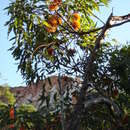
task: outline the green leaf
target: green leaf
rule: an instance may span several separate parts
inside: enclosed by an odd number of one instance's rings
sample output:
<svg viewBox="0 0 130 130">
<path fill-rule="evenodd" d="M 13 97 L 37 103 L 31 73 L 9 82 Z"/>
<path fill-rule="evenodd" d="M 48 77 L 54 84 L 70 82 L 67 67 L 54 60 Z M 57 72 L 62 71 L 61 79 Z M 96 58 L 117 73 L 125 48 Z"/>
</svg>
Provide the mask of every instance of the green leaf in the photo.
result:
<svg viewBox="0 0 130 130">
<path fill-rule="evenodd" d="M 49 25 L 47 21 L 43 20 L 42 23 L 44 25 L 47 27 L 51 27 L 50 23 Z"/>
</svg>

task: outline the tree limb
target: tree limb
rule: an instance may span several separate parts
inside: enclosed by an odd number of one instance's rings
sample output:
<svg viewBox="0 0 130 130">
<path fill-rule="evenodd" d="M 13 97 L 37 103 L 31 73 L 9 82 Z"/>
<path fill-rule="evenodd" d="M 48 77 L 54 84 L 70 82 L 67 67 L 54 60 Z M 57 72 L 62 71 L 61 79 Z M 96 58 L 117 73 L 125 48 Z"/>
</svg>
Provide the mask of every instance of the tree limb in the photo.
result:
<svg viewBox="0 0 130 130">
<path fill-rule="evenodd" d="M 111 25 L 111 23 L 107 28 L 108 29 L 119 26 L 126 23 L 130 22 L 130 14 L 126 14 L 128 15 L 118 16 L 112 16 L 110 22 L 110 23 L 113 22 L 114 24 Z M 73 33 L 79 35 L 83 35 L 93 33 L 98 31 L 102 29 L 103 29 L 106 24 L 104 26 L 94 29 L 89 30 L 86 32 L 78 32 L 72 31 L 69 33 Z M 119 22 L 120 20 L 120 23 L 114 23 L 115 22 Z"/>
<path fill-rule="evenodd" d="M 108 107 L 112 112 L 113 110 L 113 114 L 117 117 L 119 118 L 121 115 L 121 111 L 116 103 L 115 103 L 109 99 L 108 98 L 99 96 L 94 98 L 93 99 L 93 95 L 91 95 L 92 97 L 90 100 L 86 100 L 84 103 L 84 108 L 87 109 L 91 108 L 93 105 L 104 104 L 107 106 L 108 106 Z M 88 99 L 88 96 L 85 98 Z"/>
<path fill-rule="evenodd" d="M 80 121 L 79 123 L 80 117 L 80 113 L 81 115 L 83 108 L 84 110 L 84 102 L 86 94 L 86 90 L 88 89 L 87 85 L 89 81 L 88 78 L 91 71 L 91 67 L 96 57 L 96 55 L 100 47 L 101 41 L 104 37 L 106 31 L 111 28 L 119 26 L 125 23 L 130 22 L 130 14 L 123 16 L 118 16 L 120 17 L 124 20 L 126 20 L 120 23 L 110 25 L 112 24 L 110 24 L 111 20 L 113 21 L 115 17 L 111 15 L 114 15 L 111 13 L 106 23 L 103 27 L 99 28 L 100 29 L 91 30 L 85 33 L 86 32 L 78 33 L 77 31 L 77 34 L 82 35 L 87 34 L 93 32 L 95 32 L 101 29 L 102 29 L 102 30 L 97 38 L 95 42 L 95 46 L 91 54 L 90 55 L 88 63 L 87 61 L 84 68 L 83 83 L 80 93 L 79 97 L 78 98 L 77 103 L 74 108 L 74 112 L 72 113 L 71 118 L 67 127 L 67 130 L 78 130 L 80 127 Z M 101 98 L 100 99 L 100 100 L 95 101 L 98 102 L 102 102 L 111 103 L 108 100 Z M 86 107 L 92 104 L 93 103 L 88 102 L 88 104 L 86 100 Z"/>
</svg>

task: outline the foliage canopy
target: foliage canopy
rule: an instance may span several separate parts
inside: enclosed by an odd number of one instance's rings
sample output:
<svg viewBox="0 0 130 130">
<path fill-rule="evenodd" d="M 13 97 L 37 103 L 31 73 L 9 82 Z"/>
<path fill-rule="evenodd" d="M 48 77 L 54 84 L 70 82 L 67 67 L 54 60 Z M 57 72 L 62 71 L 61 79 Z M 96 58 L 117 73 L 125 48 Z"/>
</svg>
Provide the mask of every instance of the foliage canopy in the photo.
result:
<svg viewBox="0 0 130 130">
<path fill-rule="evenodd" d="M 84 60 L 84 56 L 87 52 L 88 48 L 92 48 L 94 44 L 97 34 L 98 36 L 98 31 L 94 33 L 81 35 L 82 33 L 96 28 L 96 24 L 94 20 L 93 20 L 95 16 L 92 11 L 99 11 L 100 6 L 104 5 L 108 6 L 108 0 L 96 0 L 98 1 L 92 0 L 64 0 L 58 5 L 58 9 L 53 11 L 49 10 L 49 6 L 56 1 L 44 0 L 17 0 L 9 4 L 9 7 L 6 8 L 10 17 L 9 21 L 7 21 L 5 25 L 8 25 L 9 29 L 8 30 L 8 34 L 13 31 L 14 37 L 10 39 L 13 43 L 10 49 L 14 58 L 18 61 L 18 68 L 23 76 L 27 81 L 35 81 L 43 78 L 45 75 L 55 73 L 55 71 L 60 69 L 64 75 L 66 73 L 72 75 L 81 75 L 83 70 L 78 68 L 83 68 L 82 63 L 78 62 Z M 73 20 L 73 14 L 76 13 L 81 17 L 79 21 Z M 58 23 L 54 17 L 54 16 L 58 17 L 62 23 L 61 25 L 54 25 Z M 50 24 L 57 27 L 55 29 L 50 30 Z M 49 24 L 49 18 L 52 21 Z M 80 29 L 76 30 L 77 26 Z"/>
</svg>

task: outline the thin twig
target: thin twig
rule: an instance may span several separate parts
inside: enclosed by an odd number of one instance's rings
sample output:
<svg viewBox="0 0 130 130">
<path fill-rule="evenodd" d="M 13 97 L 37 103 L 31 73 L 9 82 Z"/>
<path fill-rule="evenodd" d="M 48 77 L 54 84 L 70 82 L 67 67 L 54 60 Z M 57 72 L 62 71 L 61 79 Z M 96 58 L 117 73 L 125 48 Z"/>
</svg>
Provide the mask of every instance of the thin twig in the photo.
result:
<svg viewBox="0 0 130 130">
<path fill-rule="evenodd" d="M 47 45 L 41 44 L 43 45 L 41 45 L 36 48 L 35 49 L 32 54 L 32 59 L 34 56 L 34 55 L 39 49 L 51 47 L 49 46 L 56 44 L 56 42 L 52 42 Z"/>
</svg>

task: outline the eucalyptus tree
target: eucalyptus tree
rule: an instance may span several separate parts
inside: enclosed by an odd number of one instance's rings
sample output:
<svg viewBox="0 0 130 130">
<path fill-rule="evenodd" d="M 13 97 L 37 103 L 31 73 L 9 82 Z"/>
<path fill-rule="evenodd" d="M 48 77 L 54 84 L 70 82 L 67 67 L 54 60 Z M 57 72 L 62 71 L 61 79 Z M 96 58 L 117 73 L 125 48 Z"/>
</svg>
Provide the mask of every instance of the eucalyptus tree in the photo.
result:
<svg viewBox="0 0 130 130">
<path fill-rule="evenodd" d="M 79 77 L 83 80 L 82 87 L 77 98 L 77 102 L 74 107 L 69 120 L 65 126 L 63 114 L 62 117 L 62 128 L 70 130 L 76 130 L 81 128 L 81 123 L 83 112 L 89 108 L 84 106 L 89 106 L 95 102 L 98 104 L 102 103 L 106 103 L 110 110 L 114 109 L 114 116 L 119 115 L 121 111 L 117 112 L 119 109 L 108 93 L 107 98 L 104 94 L 102 97 L 95 97 L 100 100 L 94 100 L 89 104 L 89 100 L 86 99 L 86 95 L 90 90 L 90 88 L 94 85 L 99 86 L 95 89 L 99 94 L 103 92 L 101 88 L 104 84 L 101 82 L 96 82 L 105 78 L 100 75 L 104 73 L 107 75 L 106 78 L 109 79 L 108 73 L 106 74 L 105 67 L 100 64 L 99 66 L 95 66 L 97 60 L 98 62 L 102 61 L 103 57 L 99 60 L 98 54 L 100 54 L 100 51 L 104 43 L 103 41 L 106 36 L 106 32 L 111 28 L 124 24 L 130 21 L 130 15 L 118 16 L 113 16 L 113 12 L 111 13 L 106 22 L 104 22 L 94 14 L 96 10 L 99 11 L 102 6 L 108 6 L 109 0 L 69 0 L 52 0 L 54 1 L 46 0 L 17 0 L 10 3 L 8 7 L 6 8 L 10 17 L 9 21 L 5 22 L 8 27 L 8 35 L 12 31 L 14 36 L 10 39 L 12 42 L 12 46 L 10 49 L 14 58 L 18 64 L 18 69 L 21 73 L 23 77 L 28 83 L 35 82 L 41 80 L 47 76 L 53 74 L 61 73 L 63 75 L 69 75 L 73 77 Z M 107 129 L 109 125 L 105 126 L 106 122 L 102 120 L 102 128 Z M 100 28 L 95 21 L 95 18 L 103 24 Z M 92 83 L 94 84 L 91 87 L 91 84 L 96 75 L 98 80 Z M 120 121 L 114 121 L 119 117 L 115 117 L 113 124 Z M 93 129 L 95 128 L 89 128 L 89 123 L 85 129 Z M 101 125 L 100 127 L 94 127 L 97 129 L 101 129 Z M 100 69 L 95 68 L 94 67 L 100 67 Z M 96 70 L 96 72 L 92 70 Z M 101 124 L 101 122 L 98 123 Z"/>
</svg>

